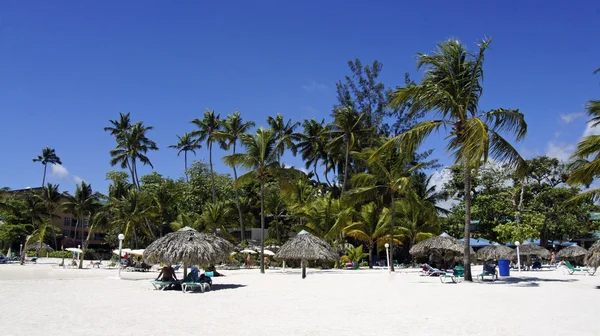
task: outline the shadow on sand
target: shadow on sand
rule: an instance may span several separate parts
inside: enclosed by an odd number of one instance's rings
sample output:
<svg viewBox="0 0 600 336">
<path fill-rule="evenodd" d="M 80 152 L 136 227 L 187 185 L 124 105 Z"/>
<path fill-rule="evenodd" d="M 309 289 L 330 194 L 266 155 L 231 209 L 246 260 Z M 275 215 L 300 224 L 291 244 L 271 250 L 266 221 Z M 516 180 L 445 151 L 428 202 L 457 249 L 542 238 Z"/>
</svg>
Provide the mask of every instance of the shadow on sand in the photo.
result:
<svg viewBox="0 0 600 336">
<path fill-rule="evenodd" d="M 480 283 L 493 284 L 505 284 L 512 285 L 518 287 L 539 287 L 539 283 L 549 282 L 564 283 L 569 283 L 579 281 L 578 279 L 554 279 L 531 277 L 516 277 L 510 276 L 512 277 L 503 278 L 498 280 L 494 282 L 490 281 L 480 281 Z"/>
<path fill-rule="evenodd" d="M 224 290 L 241 288 L 246 287 L 246 285 L 238 284 L 213 284 L 211 287 L 210 291 L 215 291 Z"/>
</svg>

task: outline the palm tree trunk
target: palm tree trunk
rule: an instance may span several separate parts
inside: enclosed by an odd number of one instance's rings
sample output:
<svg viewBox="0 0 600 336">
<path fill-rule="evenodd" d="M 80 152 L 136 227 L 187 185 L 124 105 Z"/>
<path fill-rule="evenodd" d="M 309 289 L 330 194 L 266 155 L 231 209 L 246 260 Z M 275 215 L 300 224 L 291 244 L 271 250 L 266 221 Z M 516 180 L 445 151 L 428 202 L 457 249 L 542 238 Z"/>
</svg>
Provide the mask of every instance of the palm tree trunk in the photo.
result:
<svg viewBox="0 0 600 336">
<path fill-rule="evenodd" d="M 372 269 L 373 267 L 373 253 L 374 242 L 369 242 L 368 248 L 369 260 L 369 268 Z"/>
<path fill-rule="evenodd" d="M 84 257 L 85 252 L 84 241 L 84 232 L 83 228 L 84 226 L 82 221 L 81 232 L 81 243 L 82 251 L 80 260 L 79 265 L 79 269 L 83 269 L 82 268 Z M 82 212 L 82 219 L 84 215 Z M 88 232 L 88 237 L 89 235 L 89 230 Z M 88 220 L 88 224 L 89 226 L 89 222 Z M 85 223 L 85 220 L 84 221 Z"/>
<path fill-rule="evenodd" d="M 212 154 L 212 142 L 210 142 L 209 145 L 209 159 L 211 174 L 212 188 L 212 192 L 213 204 L 216 204 L 216 197 L 215 184 L 213 167 Z"/>
<path fill-rule="evenodd" d="M 241 242 L 243 242 L 245 238 L 245 229 L 243 221 L 243 217 L 241 205 L 241 202 L 239 194 L 239 190 L 237 186 L 236 186 L 234 190 L 235 192 L 236 200 L 238 211 L 239 219 L 241 234 Z M 233 165 L 234 179 L 234 181 L 237 181 L 237 174 L 236 167 L 237 166 Z M 233 153 L 235 156 L 236 152 L 236 145 L 234 142 L 233 147 Z"/>
<path fill-rule="evenodd" d="M 184 173 L 186 178 L 186 182 L 189 182 L 188 172 L 187 163 L 187 151 L 184 151 L 184 169 L 185 169 Z"/>
<path fill-rule="evenodd" d="M 465 159 L 463 163 L 464 167 L 464 183 L 465 187 L 464 191 L 465 211 L 465 217 L 464 240 L 464 266 L 465 274 L 464 280 L 473 282 L 470 261 L 470 235 L 471 213 L 471 184 L 470 169 Z"/>
<path fill-rule="evenodd" d="M 389 259 L 388 261 L 391 272 L 394 272 L 393 254 L 394 248 L 393 250 L 394 244 L 394 230 L 396 211 L 396 205 L 395 201 L 394 192 L 392 192 L 391 195 L 391 203 L 392 209 L 390 225 L 390 239 L 389 246 L 390 244 L 389 255 Z"/>
<path fill-rule="evenodd" d="M 47 167 L 47 163 L 45 163 L 44 166 L 44 172 L 43 177 L 42 188 L 45 184 L 45 182 Z"/>
<path fill-rule="evenodd" d="M 264 204 L 264 177 L 261 177 L 260 181 L 261 195 L 261 246 L 260 261 L 260 265 L 261 273 L 265 274 L 264 262 L 264 258 L 265 230 L 265 225 Z"/>
<path fill-rule="evenodd" d="M 317 172 L 317 164 L 318 160 L 315 160 L 315 162 L 313 166 L 313 171 L 319 185 L 321 184 L 321 182 L 319 176 Z"/>
<path fill-rule="evenodd" d="M 341 196 L 343 196 L 343 194 L 346 188 L 346 185 L 348 173 L 349 153 L 350 141 L 348 138 L 346 145 L 345 161 L 344 168 L 344 176 L 342 188 L 341 192 Z"/>
<path fill-rule="evenodd" d="M 135 180 L 135 184 L 138 190 L 140 189 L 139 177 L 138 176 L 137 169 L 137 165 L 135 160 L 132 160 L 132 166 L 134 178 Z"/>
<path fill-rule="evenodd" d="M 75 230 L 74 231 L 73 238 L 76 239 L 77 230 L 79 225 L 79 217 L 76 222 Z"/>
</svg>

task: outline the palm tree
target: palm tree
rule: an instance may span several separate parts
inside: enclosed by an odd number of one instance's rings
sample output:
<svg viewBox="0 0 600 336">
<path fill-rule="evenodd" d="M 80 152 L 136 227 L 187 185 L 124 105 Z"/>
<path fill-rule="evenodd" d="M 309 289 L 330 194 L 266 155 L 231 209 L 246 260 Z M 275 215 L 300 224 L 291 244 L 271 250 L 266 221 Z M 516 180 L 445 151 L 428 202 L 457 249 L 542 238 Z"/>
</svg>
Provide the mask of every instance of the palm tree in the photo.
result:
<svg viewBox="0 0 600 336">
<path fill-rule="evenodd" d="M 183 151 L 184 155 L 184 166 L 185 170 L 186 182 L 189 182 L 188 174 L 187 157 L 187 153 L 190 152 L 196 154 L 196 149 L 200 149 L 201 145 L 193 140 L 192 135 L 186 132 L 181 136 L 177 136 L 179 140 L 176 145 L 170 145 L 169 148 L 173 148 L 178 149 L 178 157 Z"/>
<path fill-rule="evenodd" d="M 231 222 L 230 220 L 231 218 L 230 214 L 231 208 L 229 208 L 225 202 L 219 201 L 216 203 L 206 203 L 203 208 L 200 217 L 200 221 L 204 227 L 204 231 L 214 234 L 218 234 L 218 235 L 230 240 L 232 240 L 235 238 L 227 231 L 227 224 Z"/>
<path fill-rule="evenodd" d="M 410 195 L 410 190 L 412 190 L 412 174 L 422 167 L 424 164 L 410 165 L 413 157 L 412 153 L 403 152 L 398 146 L 394 148 L 389 148 L 385 154 L 371 149 L 366 149 L 358 155 L 366 158 L 367 164 L 370 172 L 358 173 L 352 179 L 353 185 L 357 187 L 349 192 L 350 198 L 355 200 L 366 199 L 375 199 L 382 196 L 387 198 L 391 205 L 391 215 L 389 231 L 389 237 L 390 253 L 393 254 L 396 213 L 396 201 L 397 197 L 405 198 Z M 393 263 L 390 263 L 390 270 L 394 271 Z"/>
<path fill-rule="evenodd" d="M 59 192 L 59 185 L 54 185 L 49 183 L 42 188 L 41 194 L 37 195 L 39 199 L 45 206 L 46 210 L 46 214 L 48 217 L 48 223 L 41 222 L 42 224 L 38 230 L 39 236 L 40 248 L 45 236 L 46 232 L 48 228 L 52 230 L 54 241 L 54 248 L 57 249 L 56 233 L 52 224 L 52 220 L 57 217 L 55 211 L 59 203 L 60 203 L 61 195 Z M 40 252 L 38 249 L 38 256 Z"/>
<path fill-rule="evenodd" d="M 222 131 L 218 131 L 216 134 L 217 138 L 221 141 L 222 148 L 226 150 L 232 149 L 232 154 L 236 154 L 237 142 L 243 134 L 247 133 L 249 129 L 255 125 L 254 121 L 243 122 L 241 115 L 237 110 L 233 115 L 228 115 L 227 119 L 222 124 Z M 245 230 L 239 192 L 239 188 L 235 185 L 234 188 L 236 199 L 236 203 L 238 210 L 239 221 L 241 233 L 241 241 L 243 242 L 245 238 Z M 232 165 L 234 176 L 234 180 L 237 180 L 237 172 L 236 165 Z"/>
<path fill-rule="evenodd" d="M 209 161 L 211 173 L 212 189 L 212 193 L 213 203 L 216 203 L 216 193 L 215 186 L 213 165 L 212 158 L 212 148 L 213 144 L 216 139 L 215 135 L 221 128 L 221 124 L 220 115 L 215 115 L 214 111 L 215 110 L 211 111 L 207 109 L 202 120 L 196 118 L 190 122 L 194 124 L 199 128 L 191 133 L 192 137 L 197 137 L 196 142 L 197 143 L 205 141 L 208 146 L 209 152 Z"/>
<path fill-rule="evenodd" d="M 144 194 L 135 188 L 128 191 L 127 195 L 119 199 L 115 198 L 110 198 L 111 209 L 115 211 L 111 215 L 111 224 L 119 229 L 124 234 L 125 238 L 123 243 L 133 235 L 133 246 L 136 247 L 138 243 L 137 233 L 139 231 L 155 239 L 155 235 L 146 218 L 152 210 L 144 198 Z M 146 223 L 146 228 L 141 224 Z"/>
<path fill-rule="evenodd" d="M 112 126 L 104 127 L 104 131 L 109 132 L 118 139 L 120 137 L 124 137 L 131 128 L 132 124 L 131 123 L 130 113 L 124 114 L 120 112 L 120 120 L 109 120 Z"/>
<path fill-rule="evenodd" d="M 56 154 L 54 149 L 47 147 L 46 147 L 42 149 L 42 155 L 40 155 L 36 158 L 33 159 L 33 162 L 41 162 L 44 167 L 44 171 L 43 178 L 42 187 L 45 186 L 45 181 L 48 163 L 61 165 L 62 163 L 60 159 Z"/>
<path fill-rule="evenodd" d="M 382 208 L 374 202 L 372 202 L 362 206 L 358 214 L 359 220 L 351 223 L 351 224 L 344 228 L 344 233 L 349 236 L 367 244 L 368 255 L 369 259 L 369 268 L 373 268 L 373 250 L 376 242 L 378 247 L 384 246 L 385 242 L 389 240 L 389 234 L 388 227 L 390 219 L 390 212 L 388 208 Z"/>
<path fill-rule="evenodd" d="M 439 232 L 439 226 L 437 220 L 437 215 L 435 207 L 426 200 L 415 197 L 403 202 L 398 202 L 400 225 L 398 230 L 401 239 L 408 241 L 409 248 L 415 244 L 423 240 L 434 237 Z"/>
<path fill-rule="evenodd" d="M 82 268 L 83 260 L 83 256 L 87 247 L 86 240 L 84 240 L 84 226 L 87 218 L 88 225 L 92 225 L 92 216 L 101 206 L 99 202 L 99 196 L 97 193 L 93 193 L 91 185 L 86 183 L 84 180 L 80 184 L 76 186 L 75 195 L 67 195 L 67 201 L 61 205 L 66 213 L 68 212 L 77 216 L 77 223 L 75 229 L 74 237 L 77 238 L 77 228 L 80 227 L 81 233 L 80 237 L 82 249 L 81 259 L 79 264 L 79 268 Z M 90 230 L 92 229 L 88 229 L 88 239 Z M 87 241 L 89 244 L 89 239 Z"/>
<path fill-rule="evenodd" d="M 368 131 L 363 125 L 361 121 L 364 116 L 364 113 L 359 113 L 353 109 L 348 107 L 335 110 L 334 113 L 334 121 L 329 127 L 332 138 L 327 147 L 327 152 L 336 149 L 344 148 L 344 174 L 341 193 L 342 195 L 347 188 L 347 180 L 348 176 L 350 151 L 354 148 L 360 135 L 361 135 Z"/>
<path fill-rule="evenodd" d="M 456 163 L 463 165 L 465 186 L 465 247 L 464 260 L 466 281 L 472 281 L 469 247 L 471 212 L 471 173 L 485 163 L 490 156 L 510 166 L 522 169 L 524 161 L 513 146 L 499 134 L 502 132 L 511 132 L 519 142 L 526 135 L 527 127 L 523 114 L 517 110 L 497 109 L 486 112 L 479 111 L 478 106 L 482 91 L 484 53 L 492 40 L 485 40 L 478 44 L 479 50 L 477 54 L 470 53 L 460 41 L 450 40 L 438 44 L 437 50 L 432 54 L 418 54 L 418 67 L 427 69 L 420 84 L 398 88 L 393 94 L 392 106 L 402 106 L 410 103 L 409 117 L 418 113 L 427 112 L 440 116 L 440 119 L 424 121 L 416 125 L 410 130 L 392 139 L 382 147 L 393 146 L 399 142 L 413 149 L 420 145 L 429 134 L 442 128 L 449 130 L 447 150 L 452 153 Z"/>
<path fill-rule="evenodd" d="M 300 140 L 297 146 L 300 150 L 302 158 L 305 162 L 305 168 L 308 169 L 312 168 L 318 183 L 321 184 L 317 168 L 320 159 L 324 159 L 326 155 L 326 151 L 325 149 L 327 142 L 326 130 L 324 126 L 324 119 L 320 122 L 314 119 L 310 120 L 304 120 L 303 124 L 303 133 L 299 133 L 297 136 Z"/>
<path fill-rule="evenodd" d="M 110 151 L 111 157 L 110 165 L 113 166 L 120 164 L 121 169 L 128 168 L 130 172 L 133 184 L 139 189 L 140 185 L 137 170 L 137 163 L 138 161 L 153 168 L 151 161 L 146 155 L 149 150 L 158 150 L 156 143 L 147 137 L 147 132 L 154 128 L 151 126 L 145 126 L 142 121 L 132 124 L 121 124 L 128 120 L 128 115 L 121 114 L 121 118 L 126 120 L 121 122 L 110 121 L 114 125 L 118 125 L 113 128 L 107 126 L 105 129 L 115 135 L 117 143 L 117 147 Z"/>
<path fill-rule="evenodd" d="M 423 172 L 416 172 L 412 177 L 412 186 L 415 193 L 417 197 L 415 198 L 422 200 L 426 204 L 430 206 L 434 207 L 438 215 L 448 215 L 450 211 L 441 207 L 437 205 L 440 201 L 447 199 L 445 194 L 436 190 L 436 186 L 431 184 L 431 180 L 434 175 L 428 175 Z"/>
<path fill-rule="evenodd" d="M 277 161 L 281 162 L 280 161 L 285 149 L 290 149 L 295 156 L 297 149 L 294 143 L 294 140 L 297 140 L 297 136 L 294 132 L 295 128 L 301 124 L 298 122 L 292 122 L 290 118 L 286 123 L 282 114 L 277 114 L 275 118 L 269 116 L 267 119 L 267 123 L 275 133 L 275 135 L 277 142 L 277 146 L 276 150 L 277 154 Z"/>
<path fill-rule="evenodd" d="M 232 154 L 224 157 L 224 161 L 229 165 L 240 165 L 250 171 L 242 175 L 236 180 L 236 184 L 243 183 L 249 180 L 254 179 L 258 180 L 260 184 L 261 224 L 261 253 L 260 255 L 261 273 L 265 273 L 264 265 L 265 217 L 265 184 L 268 178 L 275 176 L 280 168 L 278 160 L 278 153 L 276 149 L 278 144 L 275 132 L 274 130 L 259 128 L 255 135 L 243 134 L 240 139 L 242 144 L 246 148 L 246 153 L 242 153 Z"/>
</svg>

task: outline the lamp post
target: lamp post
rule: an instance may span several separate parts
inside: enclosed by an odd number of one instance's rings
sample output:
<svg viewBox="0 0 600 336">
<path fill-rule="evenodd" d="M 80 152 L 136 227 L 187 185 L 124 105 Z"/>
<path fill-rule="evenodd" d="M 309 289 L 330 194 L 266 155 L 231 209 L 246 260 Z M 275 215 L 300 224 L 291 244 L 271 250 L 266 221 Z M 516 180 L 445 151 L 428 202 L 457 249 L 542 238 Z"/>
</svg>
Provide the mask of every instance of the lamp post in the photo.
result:
<svg viewBox="0 0 600 336">
<path fill-rule="evenodd" d="M 389 273 L 391 273 L 390 263 L 389 254 L 389 246 L 391 246 L 387 243 L 385 244 L 386 252 L 386 258 L 388 270 Z"/>
<path fill-rule="evenodd" d="M 22 249 L 23 245 L 21 242 L 20 246 L 20 250 L 19 255 L 23 254 L 22 253 Z"/>
<path fill-rule="evenodd" d="M 517 263 L 518 271 L 520 274 L 521 270 L 520 254 L 519 250 L 520 242 L 518 241 L 515 242 L 517 253 Z"/>
<path fill-rule="evenodd" d="M 117 264 L 118 269 L 118 273 L 117 278 L 118 278 L 120 279 L 121 263 L 122 247 L 122 243 L 125 237 L 123 234 L 119 234 L 118 236 L 119 242 L 119 249 L 118 266 Z"/>
<path fill-rule="evenodd" d="M 78 251 L 79 263 L 81 266 L 83 262 L 83 258 L 82 254 L 84 253 L 79 253 Z M 81 245 L 78 245 L 78 249 L 81 250 Z"/>
</svg>

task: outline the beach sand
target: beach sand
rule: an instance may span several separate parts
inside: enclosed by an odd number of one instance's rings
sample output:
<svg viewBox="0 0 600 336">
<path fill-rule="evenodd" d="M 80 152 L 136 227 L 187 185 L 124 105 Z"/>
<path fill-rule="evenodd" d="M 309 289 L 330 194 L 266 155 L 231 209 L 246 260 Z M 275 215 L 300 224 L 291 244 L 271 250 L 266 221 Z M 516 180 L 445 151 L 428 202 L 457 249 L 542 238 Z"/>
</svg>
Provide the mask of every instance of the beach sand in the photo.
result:
<svg viewBox="0 0 600 336">
<path fill-rule="evenodd" d="M 600 291 L 594 287 L 600 284 L 600 276 L 565 275 L 559 270 L 513 273 L 511 277 L 496 282 L 443 284 L 437 278 L 419 277 L 416 270 L 404 270 L 391 274 L 384 270 L 309 270 L 307 279 L 301 279 L 299 269 L 269 270 L 264 275 L 255 270 L 221 271 L 227 276 L 214 278 L 214 288 L 211 292 L 185 294 L 179 291 L 154 291 L 148 280 L 158 273 L 121 272 L 122 279 L 116 279 L 117 270 L 103 269 L 64 269 L 43 264 L 23 265 L 0 265 L 0 296 L 2 300 L 2 312 L 0 316 L 0 335 L 19 335 L 37 333 L 44 335 L 263 335 L 399 335 L 524 335 L 555 334 L 600 335 L 600 328 L 595 322 Z M 474 274 L 482 267 L 474 267 Z"/>
</svg>

